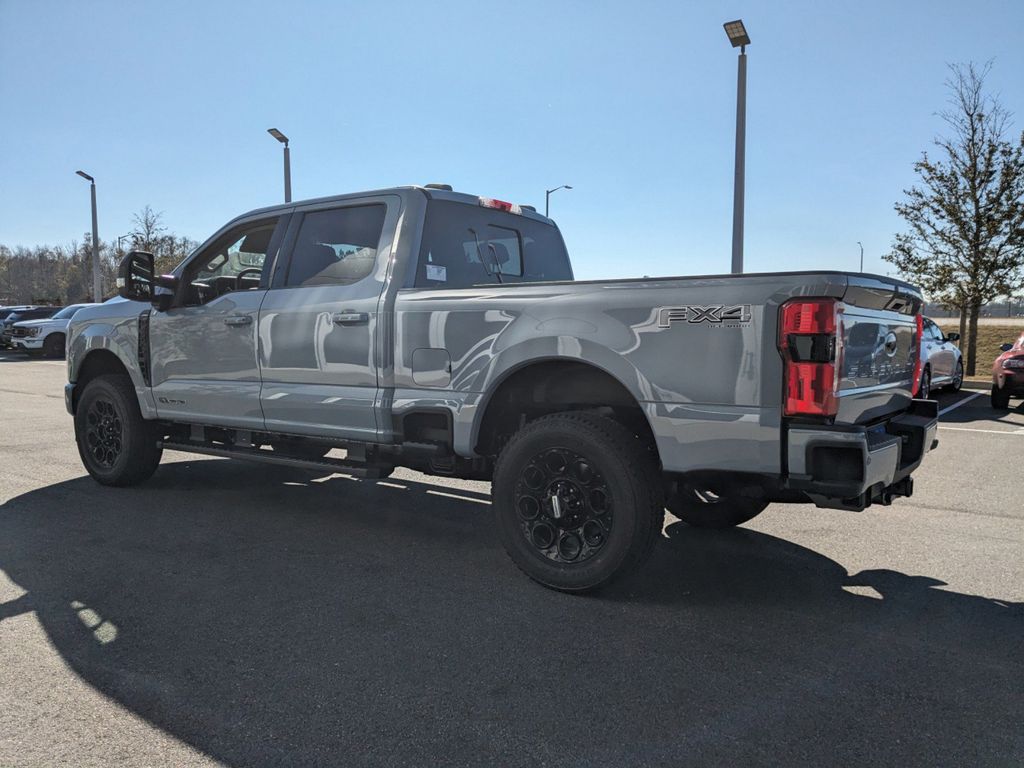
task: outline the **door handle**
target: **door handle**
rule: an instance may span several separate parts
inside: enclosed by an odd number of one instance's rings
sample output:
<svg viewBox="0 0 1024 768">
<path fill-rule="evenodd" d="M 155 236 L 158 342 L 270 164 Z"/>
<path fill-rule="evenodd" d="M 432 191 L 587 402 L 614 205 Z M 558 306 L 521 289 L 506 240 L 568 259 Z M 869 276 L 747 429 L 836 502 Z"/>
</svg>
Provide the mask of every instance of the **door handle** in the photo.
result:
<svg viewBox="0 0 1024 768">
<path fill-rule="evenodd" d="M 251 315 L 232 315 L 224 318 L 223 322 L 227 325 L 232 326 L 240 326 L 249 325 L 252 323 L 252 319 Z"/>
<path fill-rule="evenodd" d="M 332 322 L 339 325 L 368 323 L 369 318 L 369 314 L 364 312 L 340 312 L 332 314 Z"/>
</svg>

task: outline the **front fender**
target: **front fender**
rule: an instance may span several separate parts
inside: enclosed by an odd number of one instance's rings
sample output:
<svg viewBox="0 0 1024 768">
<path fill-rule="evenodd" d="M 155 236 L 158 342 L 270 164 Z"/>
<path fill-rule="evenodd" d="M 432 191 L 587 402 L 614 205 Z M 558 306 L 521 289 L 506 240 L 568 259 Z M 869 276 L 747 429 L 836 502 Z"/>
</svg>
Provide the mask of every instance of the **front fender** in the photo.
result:
<svg viewBox="0 0 1024 768">
<path fill-rule="evenodd" d="M 110 305 L 102 305 L 91 312 L 108 307 L 115 311 L 107 312 L 105 317 L 87 317 L 79 321 L 78 315 L 68 331 L 70 337 L 67 353 L 68 379 L 72 384 L 76 383 L 86 361 L 90 355 L 102 350 L 113 354 L 126 370 L 136 391 L 143 417 L 149 419 L 157 418 L 155 403 L 150 388 L 146 385 L 139 367 L 138 352 L 138 315 L 149 306 L 134 302 L 126 302 Z"/>
</svg>

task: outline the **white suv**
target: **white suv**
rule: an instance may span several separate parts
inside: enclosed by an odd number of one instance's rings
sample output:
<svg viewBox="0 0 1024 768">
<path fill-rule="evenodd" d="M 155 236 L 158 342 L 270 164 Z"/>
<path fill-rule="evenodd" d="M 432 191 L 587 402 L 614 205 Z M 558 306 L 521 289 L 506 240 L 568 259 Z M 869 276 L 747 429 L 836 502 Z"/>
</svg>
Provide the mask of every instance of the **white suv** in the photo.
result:
<svg viewBox="0 0 1024 768">
<path fill-rule="evenodd" d="M 12 329 L 12 344 L 17 348 L 31 355 L 40 353 L 48 357 L 64 357 L 66 334 L 70 320 L 79 309 L 96 305 L 89 303 L 68 305 L 49 318 L 16 322 Z"/>
</svg>

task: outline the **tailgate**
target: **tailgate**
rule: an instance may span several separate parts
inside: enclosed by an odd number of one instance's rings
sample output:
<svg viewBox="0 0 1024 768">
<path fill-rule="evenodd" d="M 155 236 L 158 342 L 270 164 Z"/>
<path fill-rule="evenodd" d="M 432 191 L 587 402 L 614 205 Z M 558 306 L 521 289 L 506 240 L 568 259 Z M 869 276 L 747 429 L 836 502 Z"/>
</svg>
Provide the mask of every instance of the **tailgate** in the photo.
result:
<svg viewBox="0 0 1024 768">
<path fill-rule="evenodd" d="M 870 422 L 907 409 L 913 396 L 919 347 L 916 329 L 916 316 L 921 308 L 921 296 L 915 287 L 897 280 L 887 281 L 872 277 L 850 276 L 850 281 L 842 299 L 837 359 L 840 379 L 836 423 L 854 424 Z"/>
</svg>

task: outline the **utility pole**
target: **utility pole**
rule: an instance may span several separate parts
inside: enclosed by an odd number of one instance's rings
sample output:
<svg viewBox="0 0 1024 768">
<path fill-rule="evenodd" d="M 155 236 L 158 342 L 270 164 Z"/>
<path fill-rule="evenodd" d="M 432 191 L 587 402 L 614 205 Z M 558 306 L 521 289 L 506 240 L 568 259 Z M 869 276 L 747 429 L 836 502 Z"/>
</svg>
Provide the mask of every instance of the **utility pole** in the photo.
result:
<svg viewBox="0 0 1024 768">
<path fill-rule="evenodd" d="M 747 60 L 745 49 L 750 43 L 750 39 L 741 20 L 734 20 L 723 25 L 733 47 L 740 47 L 738 59 L 737 85 L 736 139 L 735 150 L 733 230 L 732 249 L 732 274 L 743 274 L 744 203 L 745 181 L 745 152 Z"/>
<path fill-rule="evenodd" d="M 83 171 L 79 170 L 75 173 L 90 182 L 91 200 L 92 233 L 92 257 L 93 279 L 93 300 L 97 303 L 102 302 L 102 279 L 99 252 L 98 223 L 96 189 L 95 179 Z"/>
<path fill-rule="evenodd" d="M 289 139 L 281 132 L 275 128 L 270 128 L 267 132 L 284 145 L 283 153 L 284 157 L 284 185 L 285 203 L 291 202 L 291 189 L 290 160 Z"/>
</svg>

